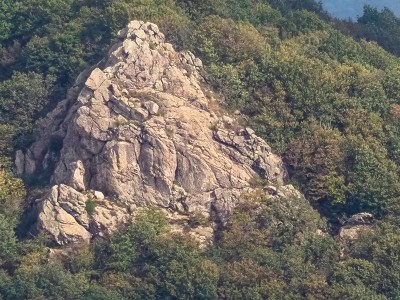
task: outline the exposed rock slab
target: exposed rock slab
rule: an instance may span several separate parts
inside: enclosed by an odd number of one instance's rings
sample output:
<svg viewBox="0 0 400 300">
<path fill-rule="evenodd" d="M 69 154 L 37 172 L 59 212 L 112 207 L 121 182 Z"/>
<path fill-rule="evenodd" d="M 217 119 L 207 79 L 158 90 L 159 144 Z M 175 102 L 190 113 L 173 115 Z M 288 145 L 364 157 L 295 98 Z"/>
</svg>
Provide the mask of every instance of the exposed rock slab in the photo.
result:
<svg viewBox="0 0 400 300">
<path fill-rule="evenodd" d="M 58 244 L 65 244 L 80 240 L 87 241 L 94 235 L 105 235 L 129 219 L 135 207 L 154 205 L 182 215 L 198 212 L 209 218 L 211 213 L 222 222 L 226 221 L 239 199 L 242 192 L 251 189 L 249 181 L 258 174 L 275 186 L 281 186 L 278 198 L 292 193 L 294 189 L 283 187 L 286 171 L 280 158 L 272 152 L 271 148 L 249 128 L 243 129 L 234 125 L 236 116 L 220 116 L 211 107 L 215 100 L 207 98 L 201 87 L 201 77 L 198 72 L 203 63 L 190 52 L 176 53 L 172 46 L 164 41 L 164 37 L 155 24 L 134 21 L 118 33 L 121 41 L 112 47 L 107 58 L 102 63 L 81 75 L 67 97 L 43 122 L 43 133 L 25 155 L 18 153 L 17 168 L 20 172 L 32 173 L 45 170 L 47 165 L 54 168 L 51 194 L 41 201 L 39 227 L 49 232 Z M 90 191 L 96 191 L 93 198 L 103 204 L 97 206 L 93 215 L 89 215 L 85 209 L 85 202 Z M 46 156 L 49 162 L 43 164 Z"/>
</svg>

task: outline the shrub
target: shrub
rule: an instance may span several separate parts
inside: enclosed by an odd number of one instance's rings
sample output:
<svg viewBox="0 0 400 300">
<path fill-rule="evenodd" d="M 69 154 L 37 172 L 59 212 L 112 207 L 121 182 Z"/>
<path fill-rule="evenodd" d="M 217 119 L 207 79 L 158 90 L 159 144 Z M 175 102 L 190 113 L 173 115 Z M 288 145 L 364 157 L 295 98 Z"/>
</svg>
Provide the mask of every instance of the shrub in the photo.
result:
<svg viewBox="0 0 400 300">
<path fill-rule="evenodd" d="M 201 226 L 206 226 L 208 223 L 208 219 L 200 212 L 193 212 L 189 217 L 188 223 L 191 228 L 195 228 Z"/>
<path fill-rule="evenodd" d="M 97 204 L 93 198 L 89 197 L 85 204 L 85 207 L 86 211 L 89 215 L 93 215 L 95 211 Z"/>
</svg>

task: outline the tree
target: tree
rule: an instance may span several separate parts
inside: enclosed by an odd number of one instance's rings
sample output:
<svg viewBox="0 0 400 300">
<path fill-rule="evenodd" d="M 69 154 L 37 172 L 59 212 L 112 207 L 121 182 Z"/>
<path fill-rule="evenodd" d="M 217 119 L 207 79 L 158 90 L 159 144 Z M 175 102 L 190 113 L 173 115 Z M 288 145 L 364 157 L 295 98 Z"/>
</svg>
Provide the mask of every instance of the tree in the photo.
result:
<svg viewBox="0 0 400 300">
<path fill-rule="evenodd" d="M 13 177 L 0 165 L 0 214 L 6 217 L 11 226 L 15 226 L 21 212 L 21 205 L 22 199 L 26 194 L 26 192 L 22 180 Z"/>
<path fill-rule="evenodd" d="M 398 175 L 398 166 L 388 159 L 386 150 L 379 144 L 370 140 L 365 141 L 352 137 L 348 137 L 346 144 L 346 159 L 347 171 L 346 180 L 348 187 L 347 203 L 348 207 L 347 209 L 349 213 L 353 213 L 363 211 L 367 211 L 371 212 L 377 216 L 382 216 L 388 213 L 388 208 L 400 192 L 400 183 Z"/>
<path fill-rule="evenodd" d="M 27 135 L 32 132 L 33 127 L 33 123 L 37 120 L 45 106 L 49 102 L 54 80 L 52 76 L 46 77 L 36 73 L 22 73 L 16 72 L 11 79 L 4 81 L 0 83 L 0 127 L 6 134 L 0 137 L 1 144 L 5 145 L 2 149 L 7 150 L 6 144 L 14 143 L 14 145 L 22 146 L 31 139 Z M 6 155 L 10 154 L 6 152 L 1 154 Z"/>
<path fill-rule="evenodd" d="M 295 139 L 289 144 L 288 149 L 285 155 L 285 159 L 289 165 L 294 179 L 303 187 L 303 190 L 310 201 L 316 202 L 326 200 L 334 204 L 345 203 L 345 192 L 346 190 L 344 177 L 341 175 L 344 167 L 344 154 L 342 148 L 343 138 L 338 130 L 326 128 L 326 129 L 320 127 L 315 122 L 307 126 L 305 131 L 301 133 L 299 138 Z"/>
<path fill-rule="evenodd" d="M 9 218 L 0 213 L 0 266 L 4 266 L 6 267 L 13 264 L 18 256 L 18 252 L 17 239 L 14 232 L 14 228 L 15 224 L 9 221 Z"/>
<path fill-rule="evenodd" d="M 232 20 L 228 19 L 224 19 L 216 16 L 210 16 L 204 20 L 196 32 L 198 50 L 207 63 L 215 63 L 219 61 L 226 63 L 236 63 L 243 60 L 249 59 L 261 52 L 266 48 L 265 39 L 254 27 L 247 23 L 236 23 Z"/>
</svg>

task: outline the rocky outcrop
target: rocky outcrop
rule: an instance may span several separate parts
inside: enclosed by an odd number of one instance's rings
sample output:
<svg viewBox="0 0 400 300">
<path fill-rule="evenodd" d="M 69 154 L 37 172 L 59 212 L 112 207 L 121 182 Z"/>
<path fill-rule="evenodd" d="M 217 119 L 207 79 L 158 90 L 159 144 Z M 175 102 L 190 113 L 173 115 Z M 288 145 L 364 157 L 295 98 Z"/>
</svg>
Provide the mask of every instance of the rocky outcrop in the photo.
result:
<svg viewBox="0 0 400 300">
<path fill-rule="evenodd" d="M 339 229 L 338 239 L 341 250 L 341 257 L 343 258 L 347 257 L 349 247 L 351 247 L 357 239 L 359 237 L 360 233 L 365 232 L 372 229 L 376 221 L 373 215 L 369 213 L 362 212 L 354 215 L 348 219 L 344 225 Z"/>
<path fill-rule="evenodd" d="M 372 214 L 363 212 L 364 213 L 359 213 L 349 218 L 344 225 L 340 228 L 339 233 L 338 235 L 340 239 L 345 240 L 355 240 L 357 237 L 359 232 L 364 229 L 369 227 L 375 223 L 375 219 L 373 215 Z"/>
<path fill-rule="evenodd" d="M 73 242 L 89 241 L 94 234 L 101 236 L 108 234 L 115 230 L 119 224 L 124 223 L 130 218 L 129 209 L 115 204 L 110 201 L 106 201 L 101 197 L 102 193 L 98 191 L 88 191 L 83 194 L 68 186 L 62 184 L 53 186 L 46 197 L 39 202 L 38 229 L 47 231 L 51 235 L 55 242 L 61 245 L 67 244 Z M 91 201 L 92 208 L 88 210 L 88 206 Z"/>
<path fill-rule="evenodd" d="M 262 139 L 256 136 L 253 130 L 239 126 L 236 117 L 225 116 L 213 107 L 217 106 L 217 101 L 206 96 L 199 73 L 203 63 L 190 52 L 176 52 L 171 44 L 165 43 L 163 35 L 155 24 L 133 21 L 124 29 L 119 32 L 120 41 L 112 47 L 106 59 L 81 75 L 64 100 L 44 120 L 37 141 L 26 153 L 18 152 L 16 164 L 19 173 L 50 172 L 53 187 L 48 196 L 40 200 L 39 228 L 50 233 L 58 244 L 65 244 L 106 234 L 128 220 L 137 207 L 154 205 L 164 209 L 171 215 L 187 215 L 195 212 L 225 223 L 243 191 L 251 190 L 249 182 L 255 176 L 261 176 L 281 191 L 276 195 L 285 196 L 285 192 L 293 193 L 293 189 L 284 187 L 286 172 L 281 160 Z M 96 202 L 93 214 L 88 214 L 86 206 L 88 200 Z"/>
</svg>

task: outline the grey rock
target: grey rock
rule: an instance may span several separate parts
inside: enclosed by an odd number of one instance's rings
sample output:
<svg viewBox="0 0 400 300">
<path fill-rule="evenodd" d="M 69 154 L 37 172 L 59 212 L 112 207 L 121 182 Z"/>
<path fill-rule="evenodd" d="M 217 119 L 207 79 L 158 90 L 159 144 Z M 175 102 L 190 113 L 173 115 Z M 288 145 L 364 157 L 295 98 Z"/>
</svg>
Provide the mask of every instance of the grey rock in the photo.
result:
<svg viewBox="0 0 400 300">
<path fill-rule="evenodd" d="M 98 68 L 95 68 L 92 73 L 85 83 L 87 87 L 93 90 L 94 90 L 98 89 L 101 85 L 107 78 L 106 78 L 104 73 Z"/>
<path fill-rule="evenodd" d="M 84 204 L 80 203 L 80 194 L 71 188 L 62 185 L 60 186 L 54 186 L 50 191 L 47 197 L 40 203 L 40 212 L 38 218 L 38 228 L 50 234 L 54 240 L 56 242 L 60 245 L 65 245 L 71 243 L 84 242 L 88 243 L 92 236 L 82 224 L 79 224 L 78 220 L 88 219 L 84 211 Z M 69 196 L 73 196 L 70 199 Z"/>
<path fill-rule="evenodd" d="M 16 174 L 19 175 L 23 175 L 25 171 L 25 155 L 22 150 L 17 150 L 15 156 L 15 160 Z"/>
<path fill-rule="evenodd" d="M 135 38 L 135 42 L 138 46 L 142 46 L 143 44 L 143 40 L 141 38 L 137 37 Z"/>
<path fill-rule="evenodd" d="M 211 105 L 202 87 L 196 67 L 200 67 L 200 63 L 191 52 L 176 53 L 171 45 L 164 42 L 164 36 L 154 24 L 137 21 L 131 23 L 119 34 L 124 40 L 117 43 L 109 54 L 102 69 L 95 68 L 82 75 L 67 99 L 45 118 L 45 125 L 37 140 L 26 152 L 24 158 L 19 154 L 17 170 L 34 173 L 49 151 L 48 137 L 58 135 L 63 142 L 56 156 L 56 164 L 51 183 L 53 187 L 48 196 L 40 200 L 38 228 L 49 233 L 58 244 L 63 245 L 80 241 L 87 241 L 98 236 L 106 237 L 120 225 L 131 219 L 138 207 L 157 206 L 172 214 L 171 218 L 182 218 L 190 212 L 199 212 L 208 218 L 213 213 L 223 223 L 227 222 L 234 208 L 240 201 L 241 193 L 251 191 L 250 180 L 258 173 L 272 184 L 279 187 L 272 197 L 303 197 L 291 186 L 285 186 L 286 171 L 281 160 L 264 140 L 256 136 L 250 128 L 230 130 L 212 124 L 221 123 Z M 93 190 L 96 201 L 95 211 L 90 215 L 86 212 L 85 202 Z M 211 225 L 198 231 L 195 235 L 207 234 L 207 241 L 213 229 Z M 234 119 L 225 116 L 225 121 L 234 124 Z M 156 50 L 149 48 L 150 42 L 157 46 Z"/>
<path fill-rule="evenodd" d="M 104 200 L 105 198 L 103 193 L 99 191 L 95 191 L 94 194 L 95 198 L 98 200 Z"/>
<path fill-rule="evenodd" d="M 133 31 L 139 29 L 143 23 L 142 21 L 135 20 L 131 22 L 130 22 L 127 27 L 128 30 L 132 30 Z"/>
<path fill-rule="evenodd" d="M 124 40 L 123 44 L 123 48 L 122 50 L 125 54 L 130 55 L 134 55 L 136 50 L 138 49 L 138 47 L 137 43 L 131 40 Z M 119 53 L 118 51 L 117 53 Z"/>
<path fill-rule="evenodd" d="M 121 29 L 117 34 L 118 37 L 122 39 L 127 37 L 128 31 L 128 27 L 124 27 L 126 28 Z"/>
<path fill-rule="evenodd" d="M 88 243 L 93 237 L 100 236 L 104 237 L 114 231 L 121 222 L 127 222 L 127 210 L 111 202 L 97 202 L 93 215 L 89 216 L 86 210 L 86 206 L 87 196 L 77 191 L 71 187 L 60 184 L 52 187 L 47 196 L 39 204 L 40 211 L 38 218 L 37 228 L 46 232 L 60 245 L 68 245 L 74 243 Z M 103 193 L 95 191 L 98 197 Z"/>
<path fill-rule="evenodd" d="M 120 93 L 119 88 L 116 84 L 112 84 L 111 86 L 112 90 L 114 96 L 117 97 L 117 98 L 122 96 L 121 91 Z"/>
<path fill-rule="evenodd" d="M 35 173 L 36 169 L 40 164 L 40 161 L 36 160 L 35 157 L 34 153 L 32 150 L 28 149 L 25 155 L 25 174 L 29 174 L 31 175 Z M 42 141 L 38 142 L 40 143 L 44 142 Z"/>
<path fill-rule="evenodd" d="M 155 33 L 157 34 L 161 32 L 160 31 L 157 25 L 155 24 L 150 23 L 149 25 L 149 29 L 150 29 Z"/>
<path fill-rule="evenodd" d="M 122 101 L 115 97 L 112 97 L 108 103 L 108 106 L 115 114 L 120 115 L 127 119 L 130 119 L 131 117 L 131 108 L 126 104 Z"/>
<path fill-rule="evenodd" d="M 248 135 L 250 135 L 250 136 L 255 134 L 255 131 L 252 129 L 248 127 L 245 129 Z"/>
<path fill-rule="evenodd" d="M 175 52 L 173 45 L 169 43 L 165 43 L 164 45 L 164 49 L 165 49 L 170 52 Z"/>
<path fill-rule="evenodd" d="M 147 34 L 143 31 L 145 30 L 140 29 L 139 30 L 135 30 L 133 34 L 134 34 L 134 36 L 142 40 L 145 40 L 147 38 Z"/>
<path fill-rule="evenodd" d="M 140 122 L 144 122 L 148 117 L 149 115 L 148 111 L 142 108 L 133 108 L 130 110 L 130 114 L 131 118 Z"/>
<path fill-rule="evenodd" d="M 222 119 L 225 124 L 229 125 L 233 125 L 234 121 L 234 119 L 228 116 L 223 116 L 223 117 Z"/>
<path fill-rule="evenodd" d="M 156 90 L 161 92 L 164 91 L 164 87 L 162 82 L 163 81 L 159 80 L 155 83 L 154 87 Z"/>
<path fill-rule="evenodd" d="M 274 186 L 266 186 L 262 189 L 270 195 L 274 196 L 277 195 L 278 191 L 278 189 Z"/>
<path fill-rule="evenodd" d="M 158 113 L 159 109 L 159 105 L 154 102 L 150 101 L 148 101 L 144 103 L 144 106 L 148 111 L 150 115 L 156 115 Z"/>
<path fill-rule="evenodd" d="M 373 215 L 369 213 L 363 212 L 354 215 L 346 221 L 346 225 L 364 225 L 373 224 L 375 221 L 375 219 Z"/>
<path fill-rule="evenodd" d="M 202 62 L 199 58 L 195 58 L 194 63 L 193 61 L 194 66 L 198 68 L 202 68 L 203 67 L 203 63 Z"/>
</svg>

